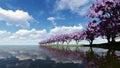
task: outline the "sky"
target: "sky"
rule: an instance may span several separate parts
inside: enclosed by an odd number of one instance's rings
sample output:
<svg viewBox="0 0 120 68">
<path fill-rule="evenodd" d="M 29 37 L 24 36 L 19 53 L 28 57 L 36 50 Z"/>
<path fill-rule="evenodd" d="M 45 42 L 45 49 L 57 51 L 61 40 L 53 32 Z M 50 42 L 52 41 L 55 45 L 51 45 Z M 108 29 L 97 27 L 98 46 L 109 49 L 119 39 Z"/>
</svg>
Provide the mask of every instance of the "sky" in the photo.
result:
<svg viewBox="0 0 120 68">
<path fill-rule="evenodd" d="M 89 12 L 89 9 L 92 4 L 93 4 L 94 0 L 0 0 L 0 40 L 0 45 L 37 45 L 41 39 L 42 40 L 48 38 L 57 34 L 68 33 L 77 32 L 82 30 L 85 29 L 85 25 L 90 21 L 91 21 L 91 18 L 86 18 L 86 16 Z"/>
</svg>

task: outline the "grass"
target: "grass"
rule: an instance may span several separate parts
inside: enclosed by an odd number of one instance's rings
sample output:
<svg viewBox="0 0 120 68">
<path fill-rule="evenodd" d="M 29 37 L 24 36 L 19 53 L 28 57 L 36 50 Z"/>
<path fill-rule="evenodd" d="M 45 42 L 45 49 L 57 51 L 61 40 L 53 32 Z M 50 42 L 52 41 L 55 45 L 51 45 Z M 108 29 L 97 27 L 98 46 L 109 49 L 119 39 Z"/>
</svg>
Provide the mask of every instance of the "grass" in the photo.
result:
<svg viewBox="0 0 120 68">
<path fill-rule="evenodd" d="M 68 44 L 70 45 L 64 44 L 63 45 L 61 44 L 56 45 L 58 44 L 48 44 L 43 46 L 63 46 L 76 47 L 80 47 L 85 45 L 81 44 L 77 44 L 79 45 L 73 44 Z"/>
<path fill-rule="evenodd" d="M 106 49 L 110 49 L 119 50 L 120 52 L 120 41 L 118 42 L 113 43 L 109 43 L 97 44 L 93 44 L 92 47 L 102 48 Z M 73 44 L 68 44 L 70 45 L 64 44 L 63 45 L 61 44 L 56 45 L 58 44 L 46 44 L 48 45 L 42 45 L 45 46 L 55 47 L 53 46 L 58 47 L 56 46 L 61 47 L 59 46 L 63 47 L 61 46 L 65 47 L 63 46 L 74 47 L 84 47 L 82 46 L 86 47 L 90 47 L 90 45 L 78 44 L 79 45 Z"/>
<path fill-rule="evenodd" d="M 120 52 L 120 41 L 118 42 L 113 43 L 109 43 L 97 44 L 93 44 L 92 47 L 102 48 L 106 49 L 110 49 L 119 50 Z M 89 47 L 91 45 L 84 45 L 85 47 Z"/>
</svg>

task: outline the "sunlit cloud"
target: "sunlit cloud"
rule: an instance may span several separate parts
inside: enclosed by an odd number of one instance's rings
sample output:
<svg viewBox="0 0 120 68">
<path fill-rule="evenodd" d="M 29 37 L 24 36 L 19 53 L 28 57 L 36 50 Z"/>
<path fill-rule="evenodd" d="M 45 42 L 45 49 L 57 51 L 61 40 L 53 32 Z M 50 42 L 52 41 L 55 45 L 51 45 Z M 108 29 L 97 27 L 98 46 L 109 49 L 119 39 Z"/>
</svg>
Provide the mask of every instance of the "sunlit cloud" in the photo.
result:
<svg viewBox="0 0 120 68">
<path fill-rule="evenodd" d="M 30 27 L 30 21 L 33 20 L 34 20 L 32 16 L 30 15 L 29 14 L 29 13 L 22 10 L 18 10 L 12 11 L 14 10 L 8 10 L 1 8 L 0 9 L 0 21 L 4 21 L 8 26 L 11 25 L 13 25 L 17 27 L 28 28 Z"/>
<path fill-rule="evenodd" d="M 0 44 L 5 44 L 3 45 L 7 44 L 12 45 L 10 44 L 15 44 L 20 45 L 29 44 L 33 45 L 31 44 L 38 44 L 39 40 L 41 40 L 47 37 L 45 37 L 47 33 L 47 31 L 45 29 L 41 30 L 32 29 L 30 30 L 21 29 L 17 31 L 12 33 L 7 31 L 0 31 L 0 36 L 1 34 L 0 39 L 2 39 L 0 42 Z M 18 43 L 19 43 L 20 44 L 18 44 Z"/>
<path fill-rule="evenodd" d="M 81 25 L 75 26 L 77 25 L 73 26 L 66 26 L 56 27 L 50 30 L 49 34 L 52 35 L 63 34 L 76 32 L 80 32 L 83 28 L 83 26 Z"/>
<path fill-rule="evenodd" d="M 90 2 L 94 1 L 92 0 L 81 0 L 83 1 L 79 0 L 57 0 L 55 6 L 55 11 L 69 10 L 73 13 L 76 13 L 82 16 L 86 14 L 89 10 L 90 4 Z"/>
<path fill-rule="evenodd" d="M 5 39 L 1 41 L 1 45 L 2 43 L 11 44 L 15 44 L 19 43 L 19 45 L 26 44 L 34 44 L 34 43 L 38 44 L 40 40 L 42 40 L 50 37 L 58 34 L 73 33 L 71 32 L 81 31 L 83 29 L 82 25 L 77 25 L 79 26 L 74 25 L 76 26 L 67 26 L 55 27 L 51 29 L 49 30 L 51 31 L 47 31 L 46 29 L 39 30 L 33 29 L 29 30 L 25 29 L 21 29 L 17 31 L 12 33 L 7 31 L 0 31 L 0 35 L 1 35 L 0 39 L 4 39 L 3 38 Z"/>
<path fill-rule="evenodd" d="M 56 27 L 57 25 L 55 21 L 57 19 L 54 17 L 48 17 L 47 19 L 49 22 L 50 20 L 52 24 Z"/>
</svg>

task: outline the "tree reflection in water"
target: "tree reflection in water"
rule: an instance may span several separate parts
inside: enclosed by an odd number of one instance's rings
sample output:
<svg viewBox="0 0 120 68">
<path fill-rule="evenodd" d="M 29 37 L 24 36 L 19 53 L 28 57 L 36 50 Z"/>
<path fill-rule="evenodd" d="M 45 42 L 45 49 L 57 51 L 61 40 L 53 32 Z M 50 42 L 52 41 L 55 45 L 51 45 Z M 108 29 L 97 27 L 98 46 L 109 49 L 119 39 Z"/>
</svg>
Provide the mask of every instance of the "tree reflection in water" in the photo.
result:
<svg viewBox="0 0 120 68">
<path fill-rule="evenodd" d="M 66 57 L 76 60 L 79 60 L 77 59 L 81 60 L 85 57 L 84 53 L 85 54 L 84 52 L 76 51 L 75 52 L 73 51 L 69 48 L 55 48 L 51 47 L 41 46 L 42 49 L 47 50 L 51 53 L 54 54 Z"/>
<path fill-rule="evenodd" d="M 48 51 L 53 54 L 62 56 L 73 59 L 74 60 L 85 60 L 82 62 L 85 62 L 85 66 L 83 67 L 88 68 L 119 68 L 120 66 L 120 57 L 116 55 L 115 49 L 108 49 L 107 53 L 104 55 L 100 55 L 94 52 L 93 47 L 89 47 L 88 51 L 84 52 L 86 51 L 74 50 L 70 49 L 72 48 L 65 49 L 67 48 L 61 48 L 51 47 L 45 46 L 41 46 L 41 48 Z"/>
<path fill-rule="evenodd" d="M 108 50 L 106 55 L 101 57 L 99 63 L 99 67 L 104 68 L 120 68 L 120 55 L 118 56 L 116 55 L 116 51 L 114 47 L 112 45 L 114 44 L 110 45 L 108 46 L 110 46 Z M 113 45 L 116 46 L 118 45 Z M 111 48 L 111 46 L 112 46 L 112 47 Z"/>
</svg>

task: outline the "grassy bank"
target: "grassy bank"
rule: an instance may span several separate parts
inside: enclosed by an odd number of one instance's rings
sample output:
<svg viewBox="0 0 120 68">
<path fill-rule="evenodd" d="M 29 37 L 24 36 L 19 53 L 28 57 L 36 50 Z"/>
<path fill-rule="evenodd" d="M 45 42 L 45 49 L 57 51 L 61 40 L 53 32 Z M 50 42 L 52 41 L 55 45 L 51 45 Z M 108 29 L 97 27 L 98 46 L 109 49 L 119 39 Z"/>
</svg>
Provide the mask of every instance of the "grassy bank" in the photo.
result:
<svg viewBox="0 0 120 68">
<path fill-rule="evenodd" d="M 77 45 L 75 44 L 68 44 L 70 45 L 64 44 L 63 45 L 61 44 L 56 45 L 58 44 L 48 44 L 46 45 L 41 45 L 44 46 L 63 46 L 76 47 L 80 47 L 85 45 L 81 44 Z"/>
<path fill-rule="evenodd" d="M 116 42 L 114 43 L 109 43 L 97 44 L 93 44 L 92 47 L 102 48 L 107 49 L 112 49 L 119 50 L 120 52 L 120 42 Z M 57 47 L 62 47 L 66 46 L 71 47 L 84 47 L 82 46 L 86 47 L 90 47 L 90 45 L 86 45 L 80 44 L 79 45 L 73 44 L 68 44 L 70 45 L 64 44 L 63 45 L 61 44 L 56 45 L 58 44 L 48 44 L 46 45 L 41 45 L 44 46 Z"/>
<path fill-rule="evenodd" d="M 95 47 L 107 49 L 112 49 L 119 50 L 120 52 L 120 42 L 116 42 L 114 43 L 109 43 L 97 44 L 93 44 L 92 47 Z M 90 45 L 83 45 L 86 47 L 90 47 Z"/>
</svg>

